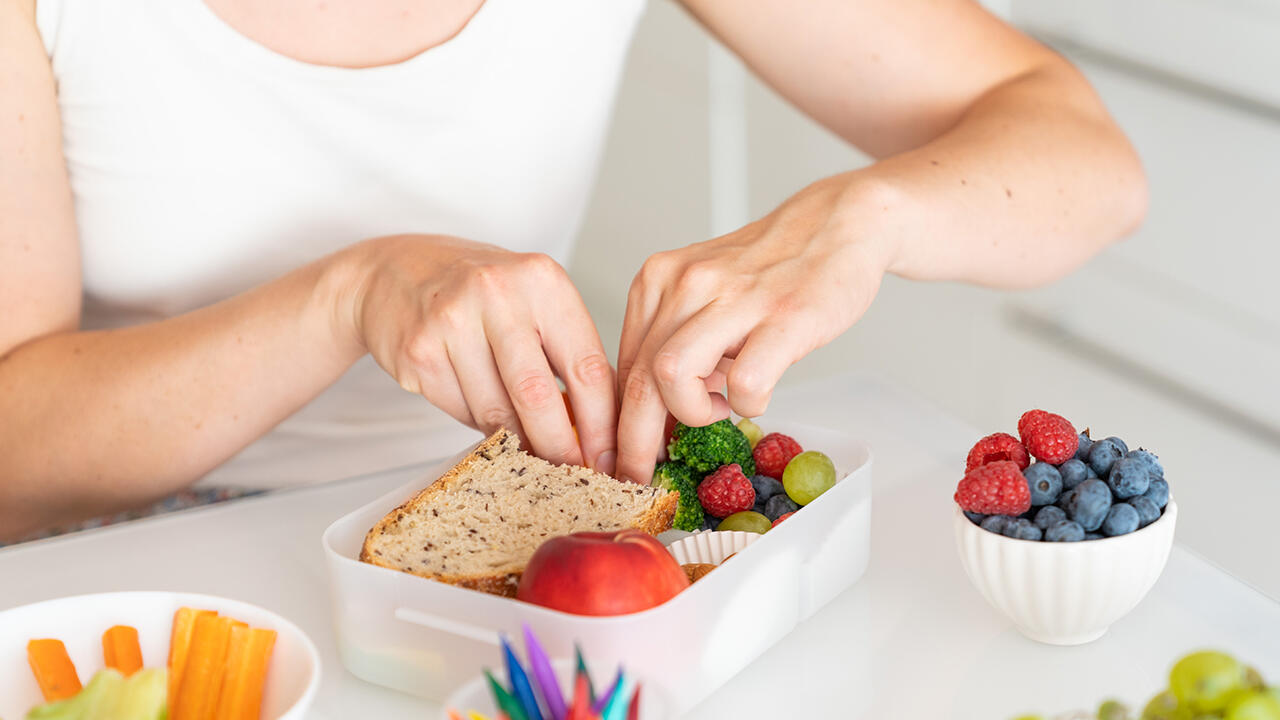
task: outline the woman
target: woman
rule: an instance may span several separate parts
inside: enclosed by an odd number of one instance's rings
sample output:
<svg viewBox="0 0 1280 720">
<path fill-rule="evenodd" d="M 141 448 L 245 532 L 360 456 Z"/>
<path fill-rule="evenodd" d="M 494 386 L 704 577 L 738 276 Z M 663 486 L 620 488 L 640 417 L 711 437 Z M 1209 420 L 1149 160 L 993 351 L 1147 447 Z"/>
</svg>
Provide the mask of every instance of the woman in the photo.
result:
<svg viewBox="0 0 1280 720">
<path fill-rule="evenodd" d="M 587 310 L 561 267 L 584 206 L 622 59 L 643 0 L 257 0 L 0 0 L 0 307 L 0 538 L 147 502 L 193 483 L 263 486 L 353 474 L 426 457 L 424 437 L 447 437 L 430 405 L 472 428 L 513 427 L 539 455 L 645 481 L 659 452 L 667 412 L 689 425 L 762 412 L 784 368 L 850 327 L 868 307 L 884 274 L 1022 288 L 1057 278 L 1136 226 L 1145 211 L 1145 184 L 1138 159 L 1089 86 L 1067 62 L 965 0 L 771 0 L 683 0 L 689 11 L 779 93 L 880 162 L 812 183 L 767 216 L 727 235 L 649 258 L 631 285 L 615 377 Z M 555 379 L 565 383 L 577 424 L 574 434 Z"/>
</svg>

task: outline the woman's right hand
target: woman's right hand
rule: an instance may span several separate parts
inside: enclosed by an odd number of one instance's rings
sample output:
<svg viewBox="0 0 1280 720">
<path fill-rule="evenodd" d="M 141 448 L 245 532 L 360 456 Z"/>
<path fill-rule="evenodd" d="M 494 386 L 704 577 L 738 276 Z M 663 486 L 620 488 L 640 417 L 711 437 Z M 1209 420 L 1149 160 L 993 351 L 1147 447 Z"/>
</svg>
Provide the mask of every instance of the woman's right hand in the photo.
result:
<svg viewBox="0 0 1280 720">
<path fill-rule="evenodd" d="M 616 456 L 616 404 L 614 375 L 590 315 L 564 269 L 547 255 L 512 252 L 493 246 L 442 236 L 404 235 L 372 239 L 351 248 L 355 272 L 344 306 L 353 336 L 402 387 L 421 396 L 462 422 L 488 434 L 501 426 L 520 434 L 527 448 L 551 462 L 585 464 L 612 475 Z M 575 419 L 577 438 L 555 378 L 564 380 Z"/>
</svg>

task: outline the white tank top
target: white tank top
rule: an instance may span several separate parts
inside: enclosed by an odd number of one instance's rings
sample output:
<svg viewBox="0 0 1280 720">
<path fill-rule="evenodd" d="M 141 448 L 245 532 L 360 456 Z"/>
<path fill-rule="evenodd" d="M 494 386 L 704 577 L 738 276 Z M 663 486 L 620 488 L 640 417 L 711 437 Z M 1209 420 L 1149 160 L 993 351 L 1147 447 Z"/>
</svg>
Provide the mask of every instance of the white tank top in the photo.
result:
<svg viewBox="0 0 1280 720">
<path fill-rule="evenodd" d="M 239 34 L 198 0 L 37 0 L 37 20 L 57 79 L 64 143 L 82 248 L 85 329 L 113 327 L 165 318 L 226 298 L 361 239 L 400 232 L 442 233 L 567 259 L 593 180 L 624 58 L 644 0 L 487 0 L 455 38 L 397 65 L 360 69 L 316 66 L 280 55 Z M 474 436 L 421 398 L 404 392 L 367 357 L 319 398 L 200 482 L 265 487 L 322 481 L 398 466 L 453 452 Z"/>
</svg>

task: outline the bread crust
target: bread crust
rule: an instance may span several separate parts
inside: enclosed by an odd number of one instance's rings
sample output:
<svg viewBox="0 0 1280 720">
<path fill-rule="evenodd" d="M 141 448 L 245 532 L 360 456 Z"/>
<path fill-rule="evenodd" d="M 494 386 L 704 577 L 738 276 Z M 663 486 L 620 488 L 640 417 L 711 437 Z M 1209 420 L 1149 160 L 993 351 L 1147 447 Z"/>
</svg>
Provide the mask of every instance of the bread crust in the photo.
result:
<svg viewBox="0 0 1280 720">
<path fill-rule="evenodd" d="M 426 503 L 452 486 L 472 464 L 491 461 L 490 453 L 502 446 L 512 434 L 504 428 L 500 428 L 436 481 L 388 513 L 373 526 L 366 535 L 359 558 L 363 562 L 445 583 L 506 597 L 515 597 L 521 572 L 481 574 L 439 574 L 403 568 L 383 559 L 372 546 L 388 527 L 400 521 L 409 510 Z M 677 492 L 669 492 L 657 500 L 641 517 L 635 528 L 652 535 L 671 529 L 679 498 Z"/>
</svg>

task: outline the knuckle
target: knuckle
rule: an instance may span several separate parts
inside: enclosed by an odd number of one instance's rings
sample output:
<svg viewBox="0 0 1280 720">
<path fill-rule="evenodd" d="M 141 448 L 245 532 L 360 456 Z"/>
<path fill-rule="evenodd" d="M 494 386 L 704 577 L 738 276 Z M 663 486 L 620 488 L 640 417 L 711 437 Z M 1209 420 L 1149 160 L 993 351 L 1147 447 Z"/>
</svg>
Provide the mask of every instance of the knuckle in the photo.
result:
<svg viewBox="0 0 1280 720">
<path fill-rule="evenodd" d="M 404 349 L 405 356 L 413 367 L 423 369 L 430 369 L 434 366 L 435 344 L 434 339 L 426 333 L 417 333 L 409 338 Z"/>
<path fill-rule="evenodd" d="M 766 397 L 770 389 L 767 385 L 767 381 L 758 371 L 745 366 L 739 367 L 735 366 L 730 373 L 728 380 L 728 386 L 730 394 L 748 402 L 756 402 Z"/>
<path fill-rule="evenodd" d="M 705 293 L 709 289 L 715 288 L 720 284 L 721 272 L 717 266 L 708 262 L 697 262 L 686 267 L 681 274 L 676 283 L 676 289 L 680 294 Z"/>
<path fill-rule="evenodd" d="M 593 386 L 608 382 L 612 377 L 612 369 L 605 355 L 600 352 L 593 352 L 578 359 L 574 364 L 574 373 L 577 379 L 584 384 Z"/>
<path fill-rule="evenodd" d="M 644 404 L 652 397 L 653 389 L 652 377 L 646 368 L 637 365 L 631 368 L 627 375 L 623 392 L 625 400 L 638 404 Z"/>
<path fill-rule="evenodd" d="M 522 258 L 522 262 L 527 272 L 531 273 L 536 278 L 551 278 L 563 275 L 563 270 L 559 263 L 545 253 L 527 253 Z"/>
<path fill-rule="evenodd" d="M 560 401 L 560 392 L 558 386 L 549 376 L 538 373 L 525 375 L 514 384 L 513 399 L 525 408 L 540 409 L 549 405 L 552 400 Z"/>
<path fill-rule="evenodd" d="M 658 353 L 653 359 L 653 374 L 658 383 L 667 386 L 674 385 L 681 379 L 683 367 L 682 359 L 678 353 L 664 350 Z"/>
<path fill-rule="evenodd" d="M 512 413 L 505 408 L 498 406 L 483 408 L 472 416 L 483 429 L 490 431 L 495 430 L 500 427 L 504 427 L 509 429 L 514 427 L 512 421 L 513 417 Z"/>
</svg>

